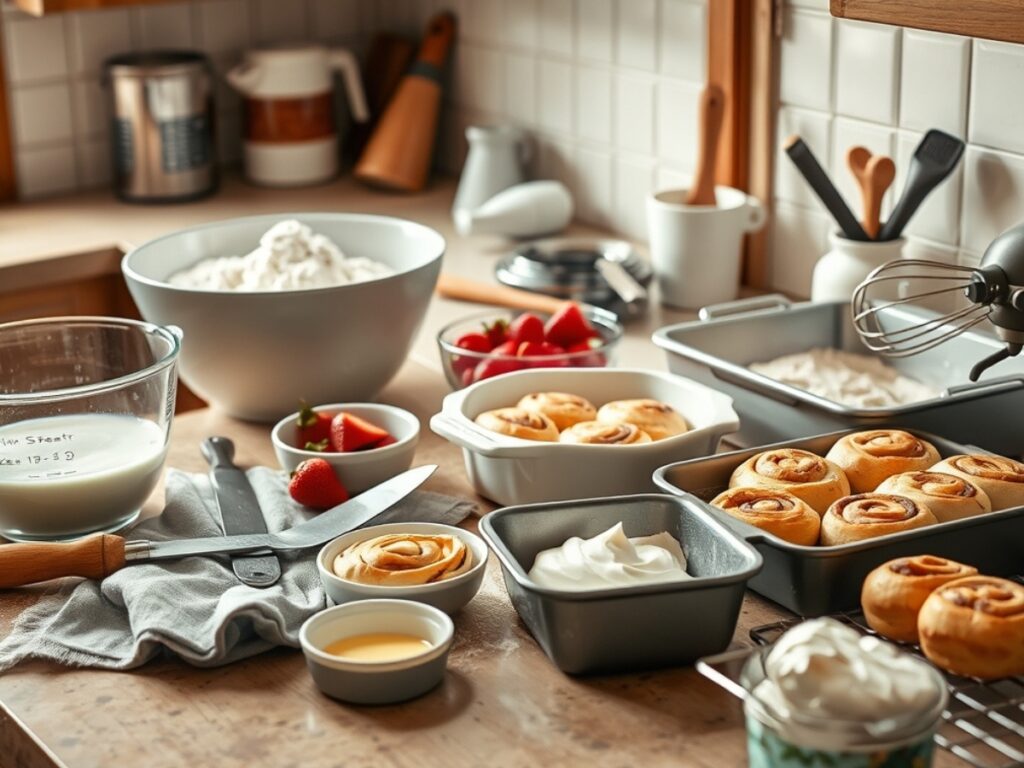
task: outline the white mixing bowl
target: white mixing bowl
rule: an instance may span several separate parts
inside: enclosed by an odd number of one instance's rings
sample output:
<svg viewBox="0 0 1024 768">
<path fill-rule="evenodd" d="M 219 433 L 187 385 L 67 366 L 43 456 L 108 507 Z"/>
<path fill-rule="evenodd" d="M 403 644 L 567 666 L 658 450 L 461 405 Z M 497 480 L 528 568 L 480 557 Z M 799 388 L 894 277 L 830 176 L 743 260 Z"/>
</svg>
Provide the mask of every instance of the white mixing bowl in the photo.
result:
<svg viewBox="0 0 1024 768">
<path fill-rule="evenodd" d="M 428 227 L 398 218 L 344 213 L 287 213 L 230 219 L 175 232 L 145 243 L 125 255 L 121 266 L 131 294 L 144 318 L 153 323 L 180 326 L 188 340 L 180 352 L 180 377 L 201 397 L 235 417 L 271 422 L 295 410 L 300 399 L 313 403 L 370 400 L 391 379 L 405 360 L 432 296 L 445 248 L 444 237 Z M 273 224 L 293 217 L 334 241 L 348 257 L 368 257 L 394 268 L 394 275 L 359 283 L 305 290 L 252 292 L 209 291 L 171 286 L 167 281 L 172 274 L 212 256 L 247 254 Z"/>
</svg>

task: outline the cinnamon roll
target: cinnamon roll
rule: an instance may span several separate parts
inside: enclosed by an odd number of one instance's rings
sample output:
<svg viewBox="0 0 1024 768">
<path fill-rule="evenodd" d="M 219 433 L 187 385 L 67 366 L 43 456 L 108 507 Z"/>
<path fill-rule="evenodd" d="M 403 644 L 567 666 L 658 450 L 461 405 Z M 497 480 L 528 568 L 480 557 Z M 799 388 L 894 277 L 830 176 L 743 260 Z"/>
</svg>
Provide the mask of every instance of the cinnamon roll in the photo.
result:
<svg viewBox="0 0 1024 768">
<path fill-rule="evenodd" d="M 632 423 L 610 424 L 594 421 L 589 421 L 576 424 L 563 431 L 559 437 L 559 441 L 563 443 L 606 445 L 631 445 L 648 443 L 652 442 L 651 437 Z"/>
<path fill-rule="evenodd" d="M 878 567 L 867 576 L 862 587 L 861 603 L 868 625 L 883 636 L 896 641 L 911 643 L 918 643 L 918 615 L 923 604 L 934 590 L 956 579 L 977 574 L 976 568 L 943 558 L 930 555 L 897 558 Z"/>
<path fill-rule="evenodd" d="M 528 440 L 554 442 L 558 441 L 559 433 L 554 423 L 545 414 L 532 412 L 519 408 L 501 408 L 482 413 L 476 417 L 475 423 L 489 430 L 509 436 Z"/>
<path fill-rule="evenodd" d="M 407 586 L 431 583 L 452 578 L 468 571 L 473 565 L 472 551 L 460 537 L 445 534 L 429 535 L 396 533 L 380 536 L 352 544 L 336 557 L 333 566 L 334 573 L 341 578 L 364 584 L 391 586 Z"/>
<path fill-rule="evenodd" d="M 807 451 L 789 448 L 779 448 L 754 455 L 738 467 L 730 478 L 729 487 L 767 487 L 785 491 L 803 500 L 822 516 L 831 503 L 851 493 L 849 484 L 843 472 L 834 463 Z"/>
<path fill-rule="evenodd" d="M 928 469 L 941 458 L 933 445 L 902 430 L 885 429 L 860 432 L 844 436 L 826 453 L 826 458 L 838 465 L 846 474 L 853 493 L 867 493 L 875 490 L 883 480 L 895 474 Z"/>
<path fill-rule="evenodd" d="M 939 522 L 947 522 L 986 513 L 992 511 L 992 505 L 986 493 L 969 480 L 942 472 L 918 471 L 898 474 L 884 480 L 877 488 L 877 492 L 904 496 L 925 504 L 934 515 Z"/>
<path fill-rule="evenodd" d="M 532 412 L 544 414 L 552 421 L 560 432 L 578 423 L 595 420 L 597 412 L 593 404 L 584 398 L 576 395 L 560 392 L 529 393 L 518 402 L 517 407 Z"/>
<path fill-rule="evenodd" d="M 996 511 L 1024 505 L 1024 464 L 1002 457 L 986 454 L 954 455 L 932 466 L 932 471 L 948 473 L 971 481 L 986 493 L 991 501 L 992 509 Z"/>
<path fill-rule="evenodd" d="M 634 424 L 649 435 L 652 440 L 656 441 L 684 433 L 689 429 L 684 418 L 673 408 L 669 405 L 653 399 L 636 399 L 609 402 L 598 410 L 596 420 L 607 423 L 616 424 L 625 422 Z"/>
<path fill-rule="evenodd" d="M 711 504 L 743 522 L 761 529 L 793 544 L 811 546 L 818 542 L 821 520 L 819 514 L 804 501 L 783 490 L 759 487 L 736 487 L 725 491 L 712 500 Z"/>
<path fill-rule="evenodd" d="M 825 546 L 844 544 L 936 524 L 937 520 L 927 506 L 905 497 L 889 494 L 868 493 L 848 496 L 838 500 L 831 505 L 822 520 L 820 543 Z"/>
<path fill-rule="evenodd" d="M 953 581 L 935 590 L 925 601 L 918 618 L 918 630 L 922 652 L 936 665 L 956 674 L 985 679 L 991 679 L 1024 674 L 1024 586 L 1012 581 L 980 575 L 973 575 Z"/>
</svg>

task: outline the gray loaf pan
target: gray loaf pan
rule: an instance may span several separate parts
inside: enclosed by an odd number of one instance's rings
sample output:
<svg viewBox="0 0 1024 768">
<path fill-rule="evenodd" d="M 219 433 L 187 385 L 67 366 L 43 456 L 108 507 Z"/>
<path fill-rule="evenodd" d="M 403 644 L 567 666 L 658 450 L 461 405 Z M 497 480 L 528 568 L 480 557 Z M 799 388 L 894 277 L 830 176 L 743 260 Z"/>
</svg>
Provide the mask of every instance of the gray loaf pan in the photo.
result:
<svg viewBox="0 0 1024 768">
<path fill-rule="evenodd" d="M 655 471 L 654 482 L 662 489 L 699 504 L 752 544 L 764 558 L 764 569 L 749 582 L 751 589 L 802 616 L 817 616 L 858 608 L 863 580 L 875 567 L 897 557 L 929 554 L 976 566 L 983 573 L 996 576 L 1019 575 L 1024 558 L 1024 506 L 854 543 L 828 547 L 795 545 L 740 521 L 707 503 L 728 487 L 730 476 L 737 466 L 759 452 L 778 447 L 798 448 L 824 456 L 838 439 L 852 430 L 844 431 L 672 464 Z M 943 457 L 965 453 L 979 453 L 978 449 L 962 445 L 910 428 L 906 430 L 932 443 Z"/>
<path fill-rule="evenodd" d="M 742 426 L 729 440 L 748 447 L 848 428 L 871 429 L 897 424 L 943 435 L 950 439 L 979 446 L 1002 455 L 1015 456 L 1024 452 L 1024 432 L 1018 419 L 1006 419 L 1006 414 L 1024 412 L 1024 355 L 1002 362 L 991 371 L 993 377 L 971 385 L 967 374 L 974 364 L 1006 346 L 992 334 L 968 332 L 923 353 L 904 358 L 884 359 L 887 365 L 942 392 L 941 396 L 926 401 L 887 408 L 856 408 L 834 402 L 750 371 L 747 365 L 816 348 L 829 348 L 874 356 L 861 342 L 852 324 L 849 303 L 791 303 L 782 296 L 765 296 L 702 309 L 701 320 L 664 327 L 653 334 L 654 343 L 665 350 L 670 370 L 712 387 L 732 397 Z M 934 317 L 921 308 L 903 306 L 885 310 L 885 327 L 903 327 Z"/>
<path fill-rule="evenodd" d="M 574 674 L 631 670 L 689 664 L 699 657 L 726 649 L 733 636 L 747 581 L 761 568 L 761 557 L 695 500 L 654 494 L 507 507 L 486 515 L 479 524 L 482 534 L 498 558 L 513 606 L 544 651 L 562 671 Z M 666 531 L 681 541 L 693 580 L 578 592 L 544 589 L 527 576 L 539 551 L 560 546 L 572 536 L 590 538 L 621 522 L 628 537 L 651 535 Z"/>
</svg>

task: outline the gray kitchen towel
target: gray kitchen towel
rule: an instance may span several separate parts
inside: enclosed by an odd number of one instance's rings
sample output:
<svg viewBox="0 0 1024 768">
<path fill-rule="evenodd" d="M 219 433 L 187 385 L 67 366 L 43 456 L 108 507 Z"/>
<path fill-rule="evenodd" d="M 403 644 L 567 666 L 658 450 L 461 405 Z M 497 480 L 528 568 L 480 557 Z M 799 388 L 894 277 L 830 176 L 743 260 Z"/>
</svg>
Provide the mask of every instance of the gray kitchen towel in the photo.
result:
<svg viewBox="0 0 1024 768">
<path fill-rule="evenodd" d="M 315 562 L 318 547 L 307 551 L 280 554 L 283 576 L 270 588 L 248 587 L 237 580 L 226 557 L 191 557 L 180 560 L 128 566 L 101 581 L 70 581 L 23 612 L 7 638 L 0 642 L 0 671 L 27 659 L 46 659 L 73 666 L 125 669 L 137 667 L 167 651 L 196 666 L 213 667 L 250 657 L 276 646 L 299 646 L 298 631 L 307 618 L 326 606 Z M 170 469 L 167 473 L 166 494 L 168 502 L 162 514 L 137 525 L 127 537 L 131 539 L 165 540 L 223 535 L 219 511 L 209 477 Z M 310 518 L 313 514 L 289 498 L 285 474 L 260 466 L 247 471 L 271 533 L 283 530 Z M 471 503 L 419 490 L 373 520 L 370 524 L 419 521 L 457 524 L 474 511 Z"/>
</svg>

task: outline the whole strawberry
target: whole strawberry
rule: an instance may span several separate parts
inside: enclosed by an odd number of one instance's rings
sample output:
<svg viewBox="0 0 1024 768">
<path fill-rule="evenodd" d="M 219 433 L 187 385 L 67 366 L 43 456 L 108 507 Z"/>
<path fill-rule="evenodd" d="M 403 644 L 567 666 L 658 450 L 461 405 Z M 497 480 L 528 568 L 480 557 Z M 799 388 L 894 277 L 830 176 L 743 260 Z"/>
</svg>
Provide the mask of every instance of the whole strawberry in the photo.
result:
<svg viewBox="0 0 1024 768">
<path fill-rule="evenodd" d="M 330 464 L 324 459 L 316 458 L 303 461 L 292 473 L 288 488 L 291 498 L 303 505 L 318 510 L 327 510 L 349 499 L 350 495 L 335 473 Z"/>
<path fill-rule="evenodd" d="M 321 451 L 328 449 L 331 430 L 332 414 L 314 411 L 308 404 L 302 401 L 297 420 L 296 448 Z"/>
</svg>

